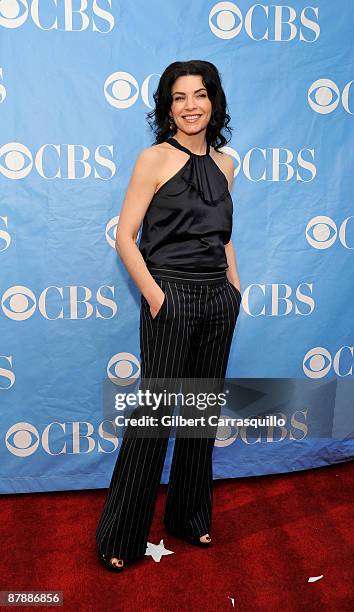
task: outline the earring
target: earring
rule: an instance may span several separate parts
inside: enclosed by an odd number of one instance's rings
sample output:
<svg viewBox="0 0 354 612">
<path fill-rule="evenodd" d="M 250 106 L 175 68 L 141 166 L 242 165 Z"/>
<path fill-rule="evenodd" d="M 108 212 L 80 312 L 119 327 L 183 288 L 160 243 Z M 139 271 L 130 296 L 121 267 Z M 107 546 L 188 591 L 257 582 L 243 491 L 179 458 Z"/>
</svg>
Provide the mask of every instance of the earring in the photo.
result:
<svg viewBox="0 0 354 612">
<path fill-rule="evenodd" d="M 212 113 L 212 115 L 209 123 L 212 125 L 215 125 L 216 124 L 215 115 L 216 117 L 215 112 L 214 110 Z"/>
<path fill-rule="evenodd" d="M 170 128 L 172 130 L 174 128 L 175 124 L 173 117 L 171 117 L 169 118 Z"/>
</svg>

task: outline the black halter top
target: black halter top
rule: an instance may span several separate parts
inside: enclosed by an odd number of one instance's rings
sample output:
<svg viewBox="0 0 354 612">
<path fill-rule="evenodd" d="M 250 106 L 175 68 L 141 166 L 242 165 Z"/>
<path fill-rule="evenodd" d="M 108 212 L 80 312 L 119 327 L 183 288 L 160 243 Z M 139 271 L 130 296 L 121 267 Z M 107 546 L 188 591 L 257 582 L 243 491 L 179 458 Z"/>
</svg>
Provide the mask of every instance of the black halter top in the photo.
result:
<svg viewBox="0 0 354 612">
<path fill-rule="evenodd" d="M 186 153 L 190 156 L 183 166 L 159 188 L 152 198 L 143 220 L 139 249 L 148 268 L 153 267 L 202 272 L 228 269 L 224 245 L 228 243 L 231 237 L 232 229 L 233 202 L 228 189 L 228 182 L 225 175 L 210 155 L 210 146 L 208 142 L 206 155 L 195 154 L 182 145 L 174 138 L 170 138 L 165 141 Z"/>
</svg>

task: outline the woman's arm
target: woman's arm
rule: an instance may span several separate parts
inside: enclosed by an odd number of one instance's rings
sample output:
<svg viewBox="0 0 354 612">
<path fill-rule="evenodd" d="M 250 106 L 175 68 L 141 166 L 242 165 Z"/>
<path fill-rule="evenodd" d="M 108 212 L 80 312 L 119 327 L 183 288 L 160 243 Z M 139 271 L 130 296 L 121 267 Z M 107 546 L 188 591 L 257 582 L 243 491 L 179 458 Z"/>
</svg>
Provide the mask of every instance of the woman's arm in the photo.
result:
<svg viewBox="0 0 354 612">
<path fill-rule="evenodd" d="M 241 294 L 240 281 L 237 269 L 237 264 L 235 251 L 231 239 L 225 246 L 225 250 L 228 264 L 227 277 L 230 282 L 239 289 Z"/>
<path fill-rule="evenodd" d="M 122 206 L 117 227 L 115 247 L 125 267 L 140 291 L 149 303 L 152 316 L 158 311 L 162 304 L 165 296 L 163 291 L 150 273 L 136 243 L 137 235 L 147 209 L 155 192 L 158 181 L 157 173 L 161 165 L 161 159 L 160 152 L 153 147 L 149 147 L 141 152 L 135 164 Z"/>
<path fill-rule="evenodd" d="M 237 269 L 237 263 L 235 251 L 232 241 L 230 240 L 225 246 L 225 252 L 227 257 L 228 269 L 226 274 L 229 281 L 241 292 L 239 275 Z M 225 159 L 225 172 L 227 176 L 229 190 L 230 194 L 232 189 L 234 178 L 234 164 L 232 156 L 224 153 Z"/>
</svg>

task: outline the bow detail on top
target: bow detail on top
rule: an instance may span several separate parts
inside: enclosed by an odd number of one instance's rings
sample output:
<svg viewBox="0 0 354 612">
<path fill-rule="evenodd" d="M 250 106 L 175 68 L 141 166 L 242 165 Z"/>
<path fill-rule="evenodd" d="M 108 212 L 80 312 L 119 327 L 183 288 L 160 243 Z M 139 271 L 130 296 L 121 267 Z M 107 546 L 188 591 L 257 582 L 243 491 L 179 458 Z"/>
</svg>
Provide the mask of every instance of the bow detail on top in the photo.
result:
<svg viewBox="0 0 354 612">
<path fill-rule="evenodd" d="M 229 195 L 228 182 L 224 174 L 210 155 L 210 144 L 207 142 L 207 151 L 205 155 L 199 155 L 192 152 L 173 137 L 166 139 L 173 146 L 189 154 L 190 158 L 185 166 L 181 176 L 183 180 L 197 191 L 206 204 L 214 206 L 220 201 L 224 199 Z"/>
<path fill-rule="evenodd" d="M 194 187 L 206 204 L 214 206 L 220 201 L 224 199 L 229 193 L 227 180 L 223 172 L 209 155 L 199 156 L 192 153 L 181 176 L 186 183 Z"/>
</svg>

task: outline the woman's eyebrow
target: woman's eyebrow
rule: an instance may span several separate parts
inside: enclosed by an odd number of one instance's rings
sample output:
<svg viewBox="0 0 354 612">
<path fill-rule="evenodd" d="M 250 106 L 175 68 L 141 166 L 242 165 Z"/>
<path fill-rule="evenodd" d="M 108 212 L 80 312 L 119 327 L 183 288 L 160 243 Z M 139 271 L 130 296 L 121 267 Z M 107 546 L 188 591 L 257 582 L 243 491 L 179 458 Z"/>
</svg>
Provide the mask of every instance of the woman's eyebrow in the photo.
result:
<svg viewBox="0 0 354 612">
<path fill-rule="evenodd" d="M 195 91 L 194 92 L 194 93 L 198 93 L 200 91 L 205 90 L 206 92 L 206 88 L 201 88 Z M 173 92 L 172 96 L 173 95 L 178 94 L 183 94 L 186 92 Z"/>
</svg>

